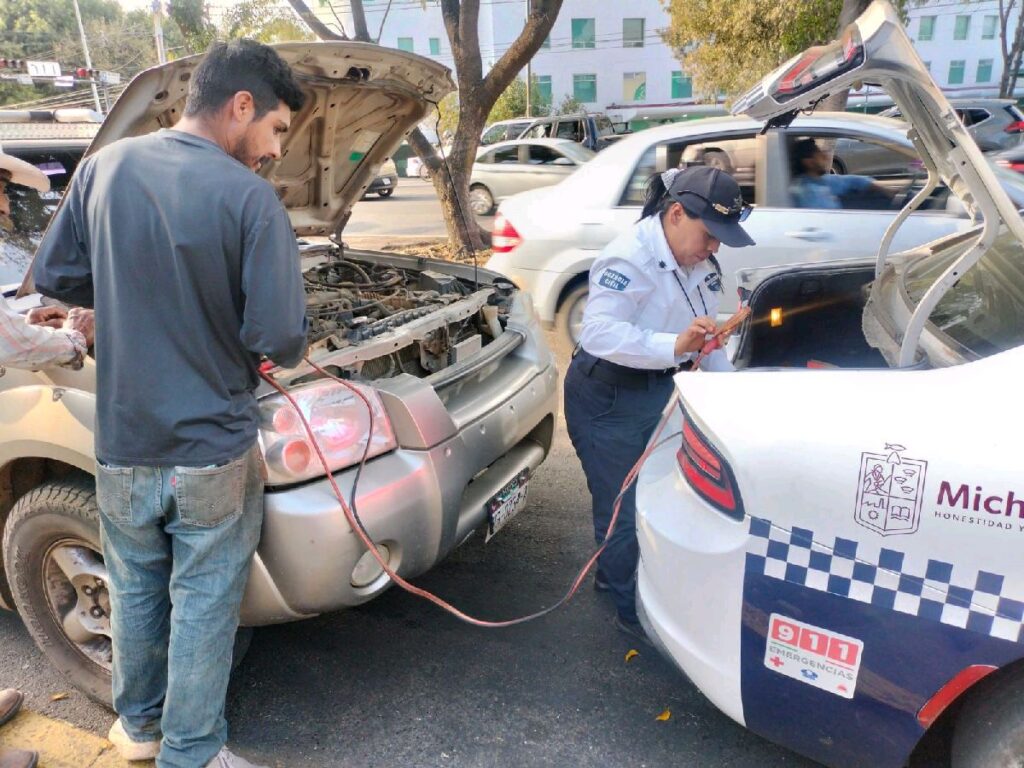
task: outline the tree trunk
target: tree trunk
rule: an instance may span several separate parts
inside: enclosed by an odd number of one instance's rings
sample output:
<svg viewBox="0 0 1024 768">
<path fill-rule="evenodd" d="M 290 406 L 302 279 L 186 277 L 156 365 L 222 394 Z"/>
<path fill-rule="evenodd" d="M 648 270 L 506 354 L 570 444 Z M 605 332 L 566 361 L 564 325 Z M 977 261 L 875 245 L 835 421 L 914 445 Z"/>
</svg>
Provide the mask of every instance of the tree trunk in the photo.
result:
<svg viewBox="0 0 1024 768">
<path fill-rule="evenodd" d="M 346 36 L 335 32 L 328 27 L 311 11 L 303 0 L 287 0 L 295 12 L 319 39 L 324 40 L 348 40 Z M 351 0 L 356 4 L 361 4 L 361 0 Z"/>
</svg>

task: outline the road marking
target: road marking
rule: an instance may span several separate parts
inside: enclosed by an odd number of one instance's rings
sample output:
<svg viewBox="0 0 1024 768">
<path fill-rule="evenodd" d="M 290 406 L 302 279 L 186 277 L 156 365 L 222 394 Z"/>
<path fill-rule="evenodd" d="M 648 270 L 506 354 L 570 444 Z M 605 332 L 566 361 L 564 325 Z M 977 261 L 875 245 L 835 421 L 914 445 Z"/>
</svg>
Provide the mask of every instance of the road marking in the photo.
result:
<svg viewBox="0 0 1024 768">
<path fill-rule="evenodd" d="M 0 746 L 38 751 L 40 755 L 39 768 L 130 768 L 152 768 L 153 762 L 138 762 L 130 763 L 121 759 L 112 744 L 106 739 L 62 721 L 50 718 L 37 713 L 23 710 L 10 722 L 0 728 Z"/>
</svg>

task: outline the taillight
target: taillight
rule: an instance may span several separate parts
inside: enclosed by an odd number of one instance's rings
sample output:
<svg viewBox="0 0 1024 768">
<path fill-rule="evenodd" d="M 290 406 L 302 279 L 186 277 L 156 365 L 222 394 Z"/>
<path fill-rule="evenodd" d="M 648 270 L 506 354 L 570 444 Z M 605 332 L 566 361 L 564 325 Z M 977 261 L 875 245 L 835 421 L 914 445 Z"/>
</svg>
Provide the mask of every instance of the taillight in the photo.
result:
<svg viewBox="0 0 1024 768">
<path fill-rule="evenodd" d="M 1014 134 L 1020 133 L 1024 133 L 1024 121 L 1017 121 L 1010 123 L 1004 128 L 1004 132 Z"/>
<path fill-rule="evenodd" d="M 508 219 L 503 215 L 499 213 L 494 220 L 492 232 L 492 251 L 496 253 L 506 253 L 511 251 L 521 244 L 522 238 Z"/>
<path fill-rule="evenodd" d="M 1020 173 L 1024 173 L 1024 161 L 1014 161 L 1001 159 L 996 161 L 997 165 L 1003 168 Z"/>
<path fill-rule="evenodd" d="M 742 502 L 736 489 L 735 481 L 730 467 L 721 455 L 696 428 L 684 411 L 683 437 L 682 445 L 677 454 L 677 460 L 686 479 L 694 490 L 710 504 L 734 519 L 741 520 L 743 516 Z"/>
<path fill-rule="evenodd" d="M 780 103 L 787 101 L 806 91 L 810 90 L 842 73 L 860 66 L 864 60 L 864 48 L 859 31 L 854 23 L 846 28 L 840 39 L 824 46 L 816 46 L 809 49 L 795 60 L 771 89 L 771 95 Z"/>
</svg>

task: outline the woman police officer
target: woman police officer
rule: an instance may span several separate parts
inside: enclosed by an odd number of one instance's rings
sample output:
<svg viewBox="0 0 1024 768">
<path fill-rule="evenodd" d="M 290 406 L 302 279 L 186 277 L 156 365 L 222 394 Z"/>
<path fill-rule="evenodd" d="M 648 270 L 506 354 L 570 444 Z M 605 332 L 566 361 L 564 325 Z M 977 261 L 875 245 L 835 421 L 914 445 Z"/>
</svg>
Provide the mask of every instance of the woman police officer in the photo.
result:
<svg viewBox="0 0 1024 768">
<path fill-rule="evenodd" d="M 580 338 L 564 381 L 565 415 L 570 438 L 583 467 L 591 494 L 595 539 L 603 542 L 616 499 L 627 474 L 642 453 L 672 393 L 672 375 L 689 362 L 716 330 L 715 318 L 722 290 L 720 271 L 713 255 L 722 242 L 734 248 L 754 244 L 739 223 L 750 212 L 734 179 L 719 169 L 696 166 L 651 177 L 640 221 L 606 247 L 591 268 L 589 292 Z M 617 607 L 616 627 L 638 639 L 646 639 L 636 615 L 635 588 L 638 548 L 635 527 L 635 487 L 624 495 L 615 529 L 598 562 L 594 589 L 610 592 Z M 733 370 L 723 350 L 719 349 L 705 357 L 700 367 L 711 372 Z"/>
</svg>

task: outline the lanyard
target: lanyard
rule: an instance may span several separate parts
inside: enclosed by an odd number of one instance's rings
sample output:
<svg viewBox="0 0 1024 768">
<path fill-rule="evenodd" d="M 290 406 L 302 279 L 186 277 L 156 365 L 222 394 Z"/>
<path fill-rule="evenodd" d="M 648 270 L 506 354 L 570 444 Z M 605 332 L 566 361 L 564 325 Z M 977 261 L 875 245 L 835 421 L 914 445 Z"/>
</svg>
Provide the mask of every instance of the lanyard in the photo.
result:
<svg viewBox="0 0 1024 768">
<path fill-rule="evenodd" d="M 694 318 L 698 317 L 695 308 L 690 299 L 685 288 L 680 279 L 677 271 L 673 270 L 672 273 L 684 296 L 690 308 Z M 708 312 L 699 283 L 698 283 L 697 287 L 702 306 L 704 310 L 704 316 L 708 316 Z"/>
</svg>

